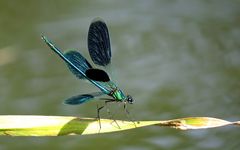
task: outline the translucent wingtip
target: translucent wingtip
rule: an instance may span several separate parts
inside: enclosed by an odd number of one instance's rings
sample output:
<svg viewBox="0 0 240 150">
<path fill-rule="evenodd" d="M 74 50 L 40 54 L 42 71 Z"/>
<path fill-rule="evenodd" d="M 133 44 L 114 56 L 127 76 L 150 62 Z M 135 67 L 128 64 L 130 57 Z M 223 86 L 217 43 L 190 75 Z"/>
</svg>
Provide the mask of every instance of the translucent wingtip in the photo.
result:
<svg viewBox="0 0 240 150">
<path fill-rule="evenodd" d="M 105 22 L 102 18 L 98 17 L 97 17 L 93 19 L 91 23 L 100 22 L 106 23 Z"/>
</svg>

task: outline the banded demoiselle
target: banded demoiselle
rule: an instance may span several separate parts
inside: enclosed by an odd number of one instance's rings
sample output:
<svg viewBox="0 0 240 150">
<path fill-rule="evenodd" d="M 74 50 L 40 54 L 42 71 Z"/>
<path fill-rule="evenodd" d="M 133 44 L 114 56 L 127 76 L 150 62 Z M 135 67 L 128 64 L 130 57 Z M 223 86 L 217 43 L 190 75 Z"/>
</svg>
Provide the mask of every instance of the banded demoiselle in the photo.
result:
<svg viewBox="0 0 240 150">
<path fill-rule="evenodd" d="M 75 50 L 68 51 L 63 53 L 60 49 L 55 46 L 47 37 L 42 35 L 42 38 L 50 48 L 62 58 L 66 63 L 71 72 L 79 79 L 85 79 L 89 81 L 94 85 L 99 88 L 100 91 L 93 93 L 86 94 L 82 94 L 71 97 L 64 101 L 65 104 L 74 105 L 82 104 L 89 101 L 99 97 L 103 95 L 107 95 L 110 97 L 105 99 L 105 103 L 112 102 L 124 102 L 124 108 L 127 103 L 132 104 L 133 100 L 131 96 L 126 94 L 113 82 L 108 74 L 105 70 L 94 68 L 92 66 L 83 55 L 79 52 Z M 97 66 L 105 68 L 111 64 L 111 52 L 110 39 L 108 29 L 106 24 L 103 20 L 99 19 L 94 19 L 89 28 L 88 35 L 88 50 L 93 63 Z M 100 120 L 99 112 L 104 106 L 98 108 L 98 117 Z"/>
</svg>

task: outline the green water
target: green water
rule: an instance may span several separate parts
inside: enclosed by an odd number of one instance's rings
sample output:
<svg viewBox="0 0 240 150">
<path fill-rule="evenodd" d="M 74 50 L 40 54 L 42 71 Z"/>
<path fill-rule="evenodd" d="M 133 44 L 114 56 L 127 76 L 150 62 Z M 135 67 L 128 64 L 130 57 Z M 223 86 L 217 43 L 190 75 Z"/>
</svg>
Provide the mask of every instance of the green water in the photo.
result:
<svg viewBox="0 0 240 150">
<path fill-rule="evenodd" d="M 112 72 L 114 79 L 123 90 L 134 97 L 135 103 L 129 109 L 136 120 L 161 120 L 192 116 L 205 116 L 221 118 L 232 121 L 239 120 L 240 108 L 240 41 L 240 2 L 236 0 L 193 1 L 189 0 L 142 0 L 122 1 L 96 0 L 91 1 L 69 0 L 30 1 L 26 0 L 18 1 L 0 0 L 0 115 L 77 115 L 83 117 L 95 117 L 98 101 L 94 101 L 75 107 L 61 104 L 63 100 L 73 95 L 96 91 L 97 89 L 91 85 L 75 78 L 66 67 L 62 60 L 49 49 L 40 38 L 40 34 L 45 34 L 63 49 L 79 49 L 88 59 L 87 44 L 87 33 L 90 22 L 96 17 L 101 17 L 106 21 L 110 32 L 113 55 Z M 239 128 L 233 127 L 225 127 L 214 129 L 190 131 L 180 131 L 172 129 L 155 127 L 144 128 L 116 133 L 98 135 L 63 137 L 44 137 L 40 138 L 24 137 L 0 137 L 0 150 L 27 149 L 41 150 L 60 149 L 105 149 L 130 150 L 169 149 L 173 150 L 186 149 L 234 150 L 240 147 L 239 139 L 240 135 Z M 112 104 L 111 112 L 120 112 L 116 117 L 122 119 L 127 119 L 121 106 Z M 102 117 L 109 117 L 103 112 Z"/>
</svg>

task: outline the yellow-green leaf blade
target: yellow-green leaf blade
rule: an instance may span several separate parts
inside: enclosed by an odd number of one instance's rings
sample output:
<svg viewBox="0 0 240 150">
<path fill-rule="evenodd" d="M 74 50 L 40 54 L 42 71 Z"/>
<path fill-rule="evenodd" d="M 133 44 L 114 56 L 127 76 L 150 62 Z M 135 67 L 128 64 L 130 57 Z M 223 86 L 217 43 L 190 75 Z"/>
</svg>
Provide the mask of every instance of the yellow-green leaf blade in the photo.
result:
<svg viewBox="0 0 240 150">
<path fill-rule="evenodd" d="M 231 125 L 240 125 L 239 121 L 234 122 L 230 122 L 223 120 L 215 118 L 205 117 L 193 117 L 176 119 L 172 120 L 158 121 L 140 121 L 136 122 L 119 120 L 103 119 L 99 120 L 95 118 L 81 118 L 77 117 L 55 116 L 36 116 L 6 115 L 2 115 L 0 118 L 0 135 L 17 136 L 53 136 L 72 135 L 76 135 L 95 134 L 113 132 L 126 130 L 141 127 L 154 125 L 170 127 L 183 130 L 192 129 L 198 129 L 218 127 L 222 126 Z M 99 127 L 101 123 L 101 128 Z"/>
<path fill-rule="evenodd" d="M 192 129 L 198 129 L 211 128 L 223 126 L 229 125 L 234 123 L 230 122 L 220 119 L 208 117 L 188 117 L 190 118 L 185 118 L 170 120 L 158 125 L 173 127 L 174 128 L 175 128 L 183 130 Z"/>
</svg>

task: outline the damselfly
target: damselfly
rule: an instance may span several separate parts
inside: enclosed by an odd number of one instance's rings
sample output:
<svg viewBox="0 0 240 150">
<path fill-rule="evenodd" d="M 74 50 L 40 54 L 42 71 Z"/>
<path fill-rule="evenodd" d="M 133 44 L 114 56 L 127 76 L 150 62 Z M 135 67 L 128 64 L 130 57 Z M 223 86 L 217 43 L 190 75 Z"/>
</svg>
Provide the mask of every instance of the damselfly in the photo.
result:
<svg viewBox="0 0 240 150">
<path fill-rule="evenodd" d="M 51 49 L 55 52 L 65 61 L 71 72 L 75 75 L 80 79 L 85 79 L 89 81 L 101 90 L 98 92 L 87 94 L 83 94 L 71 97 L 64 102 L 65 104 L 74 105 L 82 104 L 89 101 L 94 99 L 103 95 L 107 95 L 110 97 L 105 99 L 105 103 L 112 102 L 120 102 L 124 103 L 124 109 L 127 103 L 132 104 L 133 100 L 131 96 L 124 93 L 110 78 L 106 71 L 101 69 L 93 68 L 92 66 L 81 53 L 75 50 L 68 51 L 63 53 L 60 49 L 55 46 L 46 36 L 42 36 L 42 38 Z M 100 19 L 94 19 L 89 28 L 88 35 L 88 48 L 90 56 L 94 64 L 101 67 L 105 68 L 110 65 L 111 61 L 111 52 L 110 39 L 108 29 L 104 21 Z M 98 117 L 100 120 L 99 111 L 105 106 L 101 106 L 103 107 L 98 108 Z"/>
</svg>

